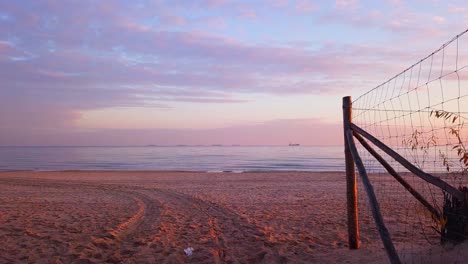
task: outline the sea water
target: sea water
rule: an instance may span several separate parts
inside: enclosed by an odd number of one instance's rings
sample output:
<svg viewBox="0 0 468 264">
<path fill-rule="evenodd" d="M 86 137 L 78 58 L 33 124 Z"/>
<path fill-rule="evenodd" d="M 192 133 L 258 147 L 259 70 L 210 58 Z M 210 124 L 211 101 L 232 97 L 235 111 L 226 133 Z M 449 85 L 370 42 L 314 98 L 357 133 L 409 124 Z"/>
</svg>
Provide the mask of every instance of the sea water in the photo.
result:
<svg viewBox="0 0 468 264">
<path fill-rule="evenodd" d="M 0 147 L 0 170 L 45 170 L 49 171 L 60 170 L 161 170 L 225 172 L 263 171 L 344 171 L 344 155 L 342 146 L 217 146 L 116 146 L 108 147 L 97 146 L 79 147 L 74 146 L 64 147 Z"/>
</svg>

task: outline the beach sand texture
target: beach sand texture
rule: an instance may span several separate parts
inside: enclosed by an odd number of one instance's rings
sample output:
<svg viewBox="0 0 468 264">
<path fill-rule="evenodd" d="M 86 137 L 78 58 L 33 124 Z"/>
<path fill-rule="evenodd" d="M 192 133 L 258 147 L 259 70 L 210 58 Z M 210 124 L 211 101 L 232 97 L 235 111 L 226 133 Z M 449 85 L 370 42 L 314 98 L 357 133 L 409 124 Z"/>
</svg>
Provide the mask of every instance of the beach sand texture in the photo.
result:
<svg viewBox="0 0 468 264">
<path fill-rule="evenodd" d="M 361 250 L 347 250 L 345 183 L 343 173 L 272 172 L 235 174 L 229 173 L 163 172 L 72 172 L 0 172 L 0 263 L 93 263 L 97 262 L 124 263 L 384 263 L 388 260 L 377 237 L 364 238 Z M 190 247 L 194 248 L 193 256 L 186 256 L 183 249 Z"/>
</svg>

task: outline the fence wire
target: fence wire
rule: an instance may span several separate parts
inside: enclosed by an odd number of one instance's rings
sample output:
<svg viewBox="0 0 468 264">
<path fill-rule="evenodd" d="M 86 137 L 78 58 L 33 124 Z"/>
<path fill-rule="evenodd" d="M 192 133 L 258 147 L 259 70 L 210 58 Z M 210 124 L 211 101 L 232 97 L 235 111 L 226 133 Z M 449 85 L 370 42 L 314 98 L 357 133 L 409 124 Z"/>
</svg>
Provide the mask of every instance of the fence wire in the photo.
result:
<svg viewBox="0 0 468 264">
<path fill-rule="evenodd" d="M 442 179 L 454 187 L 468 186 L 468 38 L 467 29 L 424 58 L 380 85 L 362 95 L 353 101 L 353 111 L 352 122 L 376 137 L 422 170 Z M 463 249 L 452 248 L 448 242 L 441 246 L 441 231 L 445 224 L 444 219 L 436 219 L 408 192 L 391 176 L 385 173 L 384 168 L 358 143 L 358 150 L 364 162 L 377 196 L 385 222 L 401 259 L 405 262 L 415 263 L 426 262 L 455 262 L 466 261 L 466 254 L 457 254 Z M 420 179 L 384 153 L 375 148 L 388 162 L 397 171 L 429 202 L 442 214 L 444 203 L 444 193 L 436 187 Z M 381 248 L 378 234 L 371 215 L 367 198 L 361 185 L 359 189 L 359 219 L 363 246 Z"/>
</svg>

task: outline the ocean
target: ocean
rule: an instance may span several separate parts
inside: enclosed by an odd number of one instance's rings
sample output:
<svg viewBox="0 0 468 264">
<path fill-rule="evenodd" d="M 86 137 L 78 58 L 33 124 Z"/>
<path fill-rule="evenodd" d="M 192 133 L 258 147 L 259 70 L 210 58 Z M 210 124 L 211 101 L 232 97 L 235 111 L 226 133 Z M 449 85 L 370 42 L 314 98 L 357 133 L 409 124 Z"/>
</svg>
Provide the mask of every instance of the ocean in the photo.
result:
<svg viewBox="0 0 468 264">
<path fill-rule="evenodd" d="M 104 147 L 99 146 L 81 147 L 69 146 L 71 147 L 0 147 L 0 171 L 19 170 L 57 171 L 64 170 L 155 170 L 166 171 L 170 170 L 187 171 L 227 172 L 262 171 L 344 171 L 344 155 L 342 146 L 134 146 L 130 147 L 126 146 Z"/>
</svg>

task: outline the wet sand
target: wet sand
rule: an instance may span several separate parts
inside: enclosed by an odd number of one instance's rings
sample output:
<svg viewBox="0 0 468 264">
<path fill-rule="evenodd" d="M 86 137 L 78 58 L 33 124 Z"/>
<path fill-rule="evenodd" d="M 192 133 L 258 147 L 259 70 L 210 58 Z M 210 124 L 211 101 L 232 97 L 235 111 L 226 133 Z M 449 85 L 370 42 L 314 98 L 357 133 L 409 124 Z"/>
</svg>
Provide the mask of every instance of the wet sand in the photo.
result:
<svg viewBox="0 0 468 264">
<path fill-rule="evenodd" d="M 343 173 L 270 172 L 258 173 L 133 172 L 4 172 L 0 173 L 0 263 L 98 263 L 102 262 L 119 263 L 357 263 L 383 263 L 388 262 L 380 241 L 374 237 L 363 241 L 363 248 L 359 250 L 347 250 L 345 183 Z M 190 247 L 194 248 L 193 256 L 186 256 L 183 249 Z"/>
</svg>

